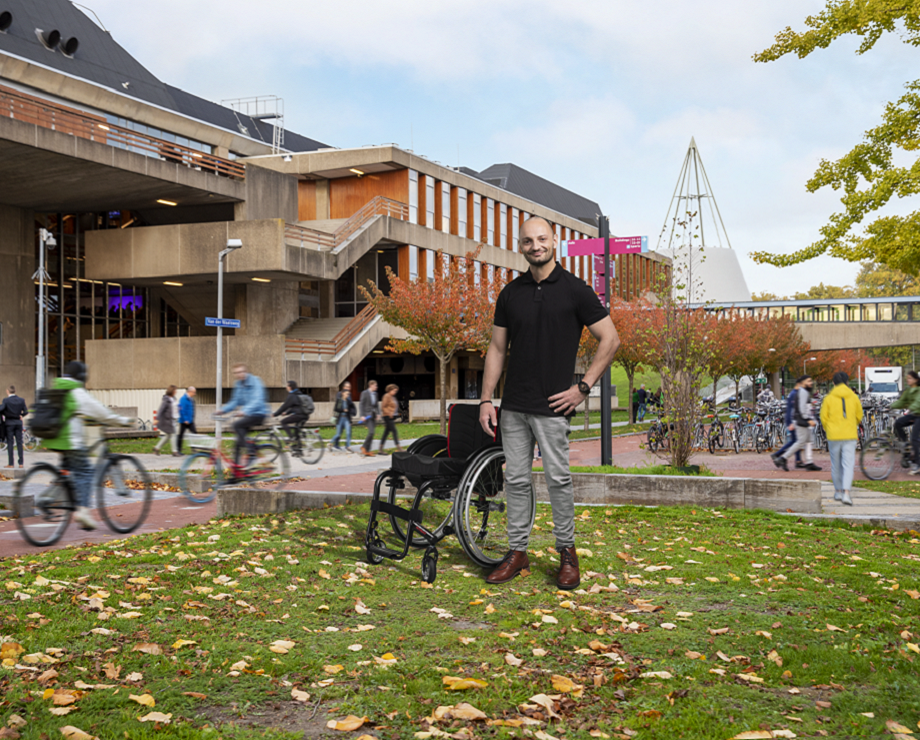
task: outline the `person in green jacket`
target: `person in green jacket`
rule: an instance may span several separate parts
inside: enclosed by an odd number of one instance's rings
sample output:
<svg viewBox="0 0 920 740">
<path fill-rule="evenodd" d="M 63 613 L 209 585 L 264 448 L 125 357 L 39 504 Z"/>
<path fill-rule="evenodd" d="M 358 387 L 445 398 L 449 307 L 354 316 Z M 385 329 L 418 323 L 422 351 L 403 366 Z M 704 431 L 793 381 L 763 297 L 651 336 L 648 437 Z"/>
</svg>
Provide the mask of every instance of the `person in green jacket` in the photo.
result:
<svg viewBox="0 0 920 740">
<path fill-rule="evenodd" d="M 913 455 L 911 468 L 909 472 L 913 475 L 920 473 L 920 425 L 914 423 L 920 414 L 920 375 L 915 371 L 909 371 L 906 376 L 907 382 L 907 387 L 898 399 L 892 404 L 891 409 L 906 409 L 907 413 L 898 418 L 894 425 L 894 431 L 901 443 L 906 442 L 906 427 L 911 426 L 911 444 Z"/>
<path fill-rule="evenodd" d="M 44 442 L 46 448 L 60 452 L 62 456 L 62 468 L 70 470 L 77 506 L 74 517 L 81 525 L 83 529 L 92 530 L 98 526 L 88 510 L 93 487 L 93 467 L 88 455 L 84 431 L 84 419 L 116 426 L 131 426 L 130 420 L 115 413 L 90 395 L 84 387 L 87 375 L 86 365 L 78 361 L 70 361 L 66 367 L 64 376 L 54 380 L 52 388 L 69 391 L 64 402 L 63 425 L 59 435 Z M 35 503 L 40 507 L 40 501 Z"/>
</svg>

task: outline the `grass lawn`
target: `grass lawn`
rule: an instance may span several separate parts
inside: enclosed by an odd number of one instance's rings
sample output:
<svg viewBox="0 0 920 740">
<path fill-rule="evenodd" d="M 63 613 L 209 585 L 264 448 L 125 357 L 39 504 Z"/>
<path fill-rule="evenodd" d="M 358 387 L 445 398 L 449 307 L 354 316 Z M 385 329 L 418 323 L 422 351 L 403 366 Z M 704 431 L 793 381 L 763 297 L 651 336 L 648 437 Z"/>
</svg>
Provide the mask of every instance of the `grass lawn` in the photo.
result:
<svg viewBox="0 0 920 740">
<path fill-rule="evenodd" d="M 258 518 L 231 519 L 94 546 L 39 553 L 0 561 L 0 723 L 7 738 L 58 738 L 66 725 L 98 738 L 286 739 L 321 736 L 330 721 L 361 730 L 327 732 L 341 738 L 633 738 L 724 740 L 737 737 L 888 737 L 890 732 L 920 733 L 920 592 L 917 585 L 920 542 L 916 537 L 805 521 L 764 512 L 586 507 L 577 510 L 583 584 L 578 592 L 558 592 L 551 581 L 558 563 L 553 550 L 531 551 L 532 572 L 504 586 L 487 586 L 451 537 L 442 543 L 437 581 L 430 587 L 419 578 L 420 552 L 401 562 L 367 566 L 362 543 L 368 508 L 361 505 Z M 550 513 L 541 506 L 537 526 L 548 529 Z"/>
<path fill-rule="evenodd" d="M 920 481 L 881 481 L 861 480 L 853 483 L 857 487 L 907 497 L 920 498 Z"/>
</svg>

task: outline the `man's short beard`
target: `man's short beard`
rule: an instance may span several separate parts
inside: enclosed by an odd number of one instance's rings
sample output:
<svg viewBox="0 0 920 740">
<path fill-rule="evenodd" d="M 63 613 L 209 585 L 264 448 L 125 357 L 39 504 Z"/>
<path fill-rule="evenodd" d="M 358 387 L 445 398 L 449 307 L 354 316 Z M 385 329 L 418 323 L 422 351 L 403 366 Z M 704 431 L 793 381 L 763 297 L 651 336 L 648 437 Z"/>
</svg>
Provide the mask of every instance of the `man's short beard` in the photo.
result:
<svg viewBox="0 0 920 740">
<path fill-rule="evenodd" d="M 538 260 L 534 258 L 528 253 L 524 253 L 525 260 L 531 265 L 540 267 L 551 262 L 554 258 L 554 254 L 552 251 L 548 251 L 546 256 L 543 260 Z"/>
</svg>

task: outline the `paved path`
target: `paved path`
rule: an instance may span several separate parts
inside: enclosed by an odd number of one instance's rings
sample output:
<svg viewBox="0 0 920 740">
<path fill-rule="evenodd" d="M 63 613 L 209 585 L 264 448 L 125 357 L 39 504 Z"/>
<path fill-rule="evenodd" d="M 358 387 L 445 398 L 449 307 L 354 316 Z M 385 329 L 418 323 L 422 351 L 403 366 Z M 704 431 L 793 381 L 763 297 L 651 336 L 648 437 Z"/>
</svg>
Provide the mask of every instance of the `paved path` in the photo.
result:
<svg viewBox="0 0 920 740">
<path fill-rule="evenodd" d="M 834 501 L 828 455 L 816 452 L 815 461 L 825 469 L 817 472 L 803 471 L 784 472 L 775 468 L 767 454 L 748 453 L 711 455 L 703 453 L 694 456 L 692 463 L 706 465 L 715 472 L 731 477 L 819 479 L 826 483 L 822 486 L 824 516 L 860 521 L 866 519 L 903 519 L 920 520 L 920 499 L 901 497 L 857 488 L 853 490 L 854 507 L 848 507 Z M 291 474 L 300 480 L 291 481 L 288 487 L 297 490 L 346 493 L 369 493 L 380 470 L 388 468 L 389 454 L 365 458 L 355 453 L 333 452 L 328 449 L 318 465 L 307 466 L 293 459 Z M 216 514 L 216 504 L 191 504 L 178 492 L 156 492 L 149 516 L 137 533 L 147 533 L 206 521 Z M 641 436 L 625 436 L 614 439 L 613 463 L 620 466 L 648 465 L 664 461 L 640 448 Z M 22 555 L 37 551 L 22 540 L 12 521 L 0 521 L 0 557 Z M 84 532 L 72 523 L 56 548 L 87 542 L 113 541 L 123 536 L 111 534 L 102 524 L 95 532 Z M 584 440 L 572 442 L 570 458 L 573 465 L 600 465 L 600 440 Z M 181 459 L 151 455 L 138 455 L 143 464 L 151 471 L 180 467 Z M 31 453 L 26 462 L 30 465 L 40 460 L 57 461 L 53 453 Z M 0 493 L 9 492 L 14 484 L 14 480 L 0 480 Z M 898 468 L 892 476 L 892 480 L 914 480 Z M 19 472 L 0 468 L 0 475 Z"/>
</svg>

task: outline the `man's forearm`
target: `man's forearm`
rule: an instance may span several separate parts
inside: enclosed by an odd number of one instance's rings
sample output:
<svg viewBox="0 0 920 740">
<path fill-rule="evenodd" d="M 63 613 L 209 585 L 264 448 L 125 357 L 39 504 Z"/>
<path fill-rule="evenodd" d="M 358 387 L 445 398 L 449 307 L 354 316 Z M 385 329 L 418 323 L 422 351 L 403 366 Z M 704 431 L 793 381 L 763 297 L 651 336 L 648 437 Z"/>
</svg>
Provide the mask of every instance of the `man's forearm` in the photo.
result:
<svg viewBox="0 0 920 740">
<path fill-rule="evenodd" d="M 596 382 L 609 367 L 620 344 L 618 337 L 615 336 L 608 339 L 602 340 L 591 364 L 585 374 L 583 379 L 586 384 L 593 387 Z"/>
<path fill-rule="evenodd" d="M 504 365 L 505 353 L 491 345 L 486 357 L 481 400 L 486 401 L 491 401 Z"/>
</svg>

